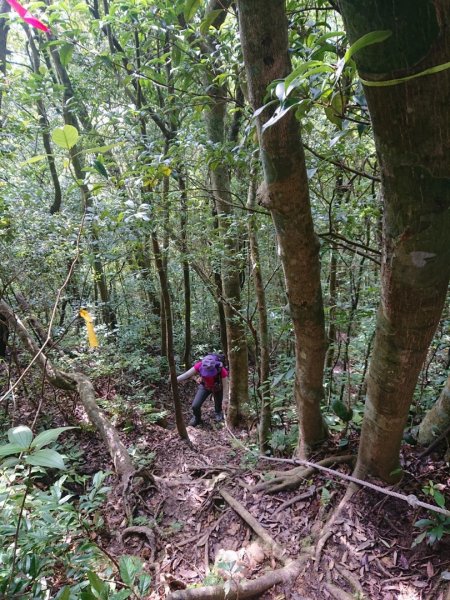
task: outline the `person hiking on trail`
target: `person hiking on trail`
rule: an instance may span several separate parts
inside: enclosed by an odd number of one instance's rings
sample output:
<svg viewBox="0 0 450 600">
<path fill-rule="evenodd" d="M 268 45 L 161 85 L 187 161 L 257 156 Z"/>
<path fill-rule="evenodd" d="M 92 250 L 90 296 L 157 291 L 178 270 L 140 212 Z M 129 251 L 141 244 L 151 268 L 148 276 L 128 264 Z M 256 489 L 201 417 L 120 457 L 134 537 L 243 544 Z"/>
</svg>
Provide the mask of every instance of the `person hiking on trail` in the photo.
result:
<svg viewBox="0 0 450 600">
<path fill-rule="evenodd" d="M 215 354 L 209 354 L 199 361 L 190 369 L 176 378 L 179 383 L 196 375 L 200 375 L 201 379 L 194 399 L 192 403 L 193 416 L 188 424 L 195 427 L 202 423 L 201 414 L 201 408 L 206 399 L 212 394 L 214 398 L 215 418 L 218 422 L 223 421 L 222 403 L 225 389 L 225 398 L 228 398 L 228 372 L 223 365 L 224 356 Z"/>
</svg>

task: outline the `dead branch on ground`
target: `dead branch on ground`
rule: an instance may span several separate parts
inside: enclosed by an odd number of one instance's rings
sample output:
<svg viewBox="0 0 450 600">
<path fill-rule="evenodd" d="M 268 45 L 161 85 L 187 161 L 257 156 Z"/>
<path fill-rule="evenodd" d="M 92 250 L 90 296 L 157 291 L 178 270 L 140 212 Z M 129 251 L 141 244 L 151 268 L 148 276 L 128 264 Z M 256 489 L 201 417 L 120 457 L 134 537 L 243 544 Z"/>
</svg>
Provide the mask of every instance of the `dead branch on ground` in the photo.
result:
<svg viewBox="0 0 450 600">
<path fill-rule="evenodd" d="M 81 373 L 77 372 L 68 373 L 58 370 L 34 341 L 22 322 L 5 301 L 0 300 L 0 314 L 6 318 L 10 327 L 15 330 L 22 343 L 32 355 L 50 383 L 57 388 L 69 391 L 77 391 L 91 423 L 96 427 L 112 459 L 116 472 L 120 476 L 125 487 L 135 470 L 130 455 L 121 441 L 117 430 L 112 426 L 105 413 L 96 403 L 94 387 L 88 377 Z"/>
</svg>

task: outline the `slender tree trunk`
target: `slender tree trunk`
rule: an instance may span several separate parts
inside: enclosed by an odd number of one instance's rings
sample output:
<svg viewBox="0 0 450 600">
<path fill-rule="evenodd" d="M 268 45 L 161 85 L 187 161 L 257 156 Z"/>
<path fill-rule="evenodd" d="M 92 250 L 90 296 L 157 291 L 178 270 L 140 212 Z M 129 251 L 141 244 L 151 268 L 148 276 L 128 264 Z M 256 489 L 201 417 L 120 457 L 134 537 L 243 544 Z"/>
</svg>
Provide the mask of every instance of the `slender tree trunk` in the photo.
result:
<svg viewBox="0 0 450 600">
<path fill-rule="evenodd" d="M 259 444 L 261 452 L 265 452 L 268 448 L 272 414 L 271 407 L 270 376 L 270 363 L 269 342 L 266 298 L 260 263 L 260 255 L 257 234 L 256 214 L 250 212 L 248 218 L 248 236 L 250 249 L 251 271 L 255 289 L 259 324 L 259 342 L 258 371 L 258 388 L 261 401 L 261 410 L 259 428 Z M 249 185 L 247 207 L 251 209 L 255 207 L 256 201 L 256 186 L 255 175 L 252 173 Z"/>
<path fill-rule="evenodd" d="M 10 11 L 10 6 L 6 0 L 0 0 L 0 131 L 2 127 L 3 118 L 2 115 L 2 104 L 4 79 L 6 75 L 6 63 L 7 41 L 9 26 L 6 16 Z"/>
<path fill-rule="evenodd" d="M 230 180 L 226 164 L 220 164 L 210 172 L 212 189 L 218 214 L 220 234 L 224 242 L 225 252 L 222 263 L 222 280 L 223 292 L 227 302 L 224 308 L 226 320 L 228 345 L 227 352 L 230 369 L 230 393 L 228 413 L 229 423 L 233 426 L 237 425 L 241 416 L 241 405 L 248 401 L 248 362 L 245 326 L 236 314 L 241 311 L 241 292 L 239 274 L 239 266 L 236 261 L 237 249 L 237 241 L 230 227 L 232 218 L 230 186 Z M 226 109 L 226 102 L 220 98 L 224 96 L 224 91 L 214 86 L 209 86 L 209 93 L 213 101 L 207 113 L 207 127 L 209 139 L 215 144 L 223 144 L 225 140 L 224 129 Z"/>
<path fill-rule="evenodd" d="M 55 160 L 51 144 L 50 132 L 49 131 L 50 127 L 44 102 L 41 95 L 36 100 L 44 148 L 46 153 L 47 161 L 54 189 L 54 197 L 53 202 L 50 207 L 50 215 L 60 211 L 62 196 L 62 192 L 56 167 Z M 31 54 L 30 59 L 33 70 L 35 74 L 39 74 L 40 62 L 40 56 L 29 27 L 25 28 Z"/>
<path fill-rule="evenodd" d="M 192 343 L 191 326 L 191 296 L 190 273 L 189 261 L 187 259 L 187 226 L 188 218 L 186 184 L 183 176 L 179 174 L 178 179 L 181 200 L 180 223 L 180 229 L 182 260 L 183 278 L 184 294 L 184 339 L 183 362 L 186 369 L 189 369 L 191 365 Z"/>
<path fill-rule="evenodd" d="M 328 400 L 330 401 L 333 390 L 333 369 L 336 344 L 336 316 L 337 294 L 337 254 L 335 246 L 331 244 L 331 252 L 329 272 L 328 320 L 328 330 L 327 334 L 328 340 L 328 346 L 326 354 L 325 367 L 328 380 Z"/>
<path fill-rule="evenodd" d="M 178 391 L 177 375 L 174 357 L 173 334 L 173 328 L 170 296 L 167 277 L 167 271 L 164 264 L 158 239 L 153 231 L 151 236 L 154 256 L 160 281 L 162 298 L 163 298 L 167 337 L 167 354 L 174 405 L 177 430 L 181 438 L 189 441 L 188 433 L 184 422 L 181 403 Z"/>
<path fill-rule="evenodd" d="M 298 124 L 292 111 L 271 127 L 263 131 L 263 124 L 268 120 L 270 111 L 266 110 L 256 118 L 266 187 L 261 191 L 261 200 L 271 212 L 276 230 L 284 272 L 291 316 L 294 327 L 296 347 L 296 372 L 295 395 L 299 417 L 300 437 L 297 453 L 305 455 L 308 449 L 326 438 L 326 427 L 320 411 L 320 404 L 323 398 L 323 376 L 326 345 L 320 276 L 319 243 L 313 228 L 304 153 Z M 274 80 L 286 77 L 291 69 L 288 51 L 287 23 L 284 0 L 238 0 L 240 31 L 251 104 L 255 110 L 262 106 L 268 84 Z"/>
<path fill-rule="evenodd" d="M 450 94 L 450 69 L 383 86 L 364 85 L 372 120 L 381 173 L 384 203 L 381 296 L 374 347 L 368 374 L 367 398 L 356 472 L 359 478 L 371 473 L 387 481 L 399 478 L 399 454 L 402 437 L 418 376 L 442 312 L 450 275 L 450 245 L 448 239 L 450 228 L 450 112 L 447 105 Z M 360 50 L 354 55 L 362 79 L 375 84 L 418 74 L 429 68 L 447 62 L 450 54 L 450 4 L 443 0 L 412 0 L 407 3 L 371 0 L 361 3 L 354 0 L 338 0 L 351 44 L 370 30 L 392 30 L 392 36 L 385 41 Z"/>
</svg>

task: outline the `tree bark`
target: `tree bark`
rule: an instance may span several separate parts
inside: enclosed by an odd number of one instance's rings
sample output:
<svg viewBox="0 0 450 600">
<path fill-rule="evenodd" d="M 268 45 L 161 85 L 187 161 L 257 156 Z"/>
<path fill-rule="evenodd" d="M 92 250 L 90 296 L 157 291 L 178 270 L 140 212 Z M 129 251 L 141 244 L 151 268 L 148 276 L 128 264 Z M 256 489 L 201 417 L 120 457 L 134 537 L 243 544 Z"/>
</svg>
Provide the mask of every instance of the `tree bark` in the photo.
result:
<svg viewBox="0 0 450 600">
<path fill-rule="evenodd" d="M 0 0 L 0 131 L 2 127 L 3 120 L 2 115 L 3 86 L 3 80 L 6 75 L 6 63 L 7 41 L 9 26 L 6 16 L 10 11 L 10 6 L 6 0 Z"/>
<path fill-rule="evenodd" d="M 178 391 L 177 375 L 174 357 L 173 334 L 173 329 L 171 307 L 170 297 L 167 276 L 167 271 L 164 264 L 158 239 L 153 231 L 151 236 L 154 255 L 161 286 L 161 292 L 164 308 L 167 351 L 167 358 L 169 366 L 171 387 L 174 403 L 175 417 L 178 434 L 183 439 L 189 441 L 189 436 L 184 421 L 181 403 Z"/>
<path fill-rule="evenodd" d="M 390 482 L 399 477 L 399 454 L 402 437 L 418 376 L 443 308 L 450 275 L 450 246 L 447 239 L 450 226 L 450 116 L 448 101 L 450 94 L 450 70 L 382 86 L 385 81 L 419 74 L 426 69 L 446 62 L 450 53 L 450 5 L 443 0 L 412 0 L 407 3 L 371 0 L 362 4 L 354 0 L 338 0 L 351 44 L 370 30 L 392 30 L 392 35 L 387 40 L 362 49 L 354 55 L 360 75 L 366 80 L 365 90 L 372 121 L 381 174 L 384 203 L 381 296 L 373 354 L 369 369 L 366 407 L 356 470 L 360 478 L 370 473 Z"/>
<path fill-rule="evenodd" d="M 266 187 L 261 193 L 262 202 L 271 212 L 277 234 L 295 336 L 296 350 L 296 373 L 295 396 L 299 418 L 300 436 L 297 452 L 305 456 L 312 447 L 326 438 L 326 427 L 320 412 L 320 404 L 323 398 L 323 375 L 326 344 L 320 275 L 319 244 L 313 228 L 305 160 L 299 127 L 293 112 L 289 112 L 273 126 L 263 131 L 263 126 L 270 116 L 267 109 L 256 118 Z M 238 0 L 241 41 L 248 82 L 250 101 L 255 110 L 263 105 L 267 86 L 274 80 L 286 77 L 291 69 L 288 49 L 287 22 L 283 0 Z"/>
<path fill-rule="evenodd" d="M 429 445 L 450 426 L 450 375 L 438 399 L 431 409 L 426 414 L 419 427 L 418 436 L 418 440 L 421 445 Z"/>
<path fill-rule="evenodd" d="M 226 320 L 227 338 L 227 353 L 230 371 L 228 421 L 231 426 L 236 426 L 241 418 L 241 405 L 248 403 L 248 355 L 245 326 L 237 315 L 241 310 L 241 293 L 238 261 L 236 259 L 238 252 L 238 243 L 235 235 L 231 230 L 231 222 L 233 213 L 230 178 L 228 167 L 223 160 L 216 167 L 210 170 L 211 187 L 218 215 L 219 227 L 225 248 L 222 264 L 222 280 L 223 294 L 227 301 L 224 308 Z M 215 79 L 220 73 L 216 68 L 205 76 L 205 87 L 211 102 L 206 113 L 206 124 L 209 141 L 215 146 L 223 145 L 226 141 L 225 128 L 226 109 L 227 105 L 225 88 L 215 83 Z M 208 6 L 207 12 L 218 9 L 225 9 L 230 5 L 229 0 L 218 2 L 212 0 Z M 212 25 L 218 29 L 226 16 L 225 10 L 217 16 Z M 215 50 L 211 38 L 203 49 L 203 53 L 210 53 Z"/>
<path fill-rule="evenodd" d="M 262 453 L 266 452 L 268 448 L 272 414 L 271 407 L 269 338 L 265 289 L 262 276 L 259 247 L 257 236 L 257 226 L 255 213 L 250 212 L 247 223 L 250 252 L 251 272 L 254 284 L 257 306 L 259 325 L 259 342 L 258 371 L 258 390 L 261 400 L 261 411 L 259 425 L 259 446 Z M 247 207 L 251 209 L 255 207 L 256 201 L 256 180 L 253 172 L 249 184 Z"/>
</svg>

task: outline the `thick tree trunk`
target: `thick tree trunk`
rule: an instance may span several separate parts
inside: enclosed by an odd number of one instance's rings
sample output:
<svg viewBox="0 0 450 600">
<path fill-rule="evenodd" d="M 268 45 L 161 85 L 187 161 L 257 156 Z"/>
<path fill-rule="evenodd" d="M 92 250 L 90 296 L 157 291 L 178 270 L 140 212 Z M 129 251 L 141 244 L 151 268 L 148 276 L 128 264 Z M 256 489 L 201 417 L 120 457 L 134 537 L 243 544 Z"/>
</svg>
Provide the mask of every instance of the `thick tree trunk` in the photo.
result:
<svg viewBox="0 0 450 600">
<path fill-rule="evenodd" d="M 270 111 L 266 110 L 257 119 L 257 125 L 266 185 L 261 194 L 264 205 L 271 211 L 277 235 L 284 272 L 291 316 L 293 321 L 296 345 L 296 373 L 295 396 L 299 416 L 300 434 L 298 453 L 303 454 L 326 437 L 326 428 L 320 412 L 320 404 L 323 397 L 323 375 L 326 344 L 320 275 L 319 244 L 313 228 L 305 160 L 298 123 L 292 110 L 271 127 L 264 131 L 261 126 L 268 120 Z M 251 102 L 255 110 L 262 106 L 267 87 L 273 80 L 286 77 L 291 69 L 288 51 L 287 22 L 283 0 L 238 0 L 241 40 Z"/>
<path fill-rule="evenodd" d="M 360 50 L 355 56 L 360 75 L 366 80 L 365 91 L 372 120 L 381 173 L 384 202 L 383 235 L 382 288 L 373 353 L 368 375 L 367 401 L 356 470 L 359 477 L 371 473 L 387 481 L 398 478 L 399 454 L 402 436 L 417 379 L 442 311 L 450 274 L 450 245 L 448 239 L 450 227 L 450 112 L 447 107 L 450 94 L 450 70 L 379 86 L 369 85 L 418 74 L 428 68 L 447 62 L 450 54 L 450 4 L 443 0 L 412 0 L 407 3 L 371 0 L 362 3 L 355 0 L 338 0 L 351 44 L 366 33 L 376 30 L 392 30 L 392 36 L 385 41 Z"/>
<path fill-rule="evenodd" d="M 259 342 L 258 371 L 258 390 L 261 400 L 261 410 L 259 426 L 259 445 L 262 453 L 268 450 L 268 446 L 272 415 L 271 406 L 270 375 L 270 362 L 268 324 L 265 289 L 262 276 L 260 261 L 260 255 L 257 234 L 256 214 L 250 212 L 247 222 L 250 251 L 251 271 L 255 290 L 259 324 Z M 248 193 L 247 208 L 254 209 L 256 202 L 256 183 L 255 176 L 252 172 Z"/>
<path fill-rule="evenodd" d="M 450 427 L 450 375 L 438 399 L 431 409 L 426 414 L 419 427 L 418 438 L 419 443 L 423 445 L 429 445 L 440 435 Z"/>
</svg>

